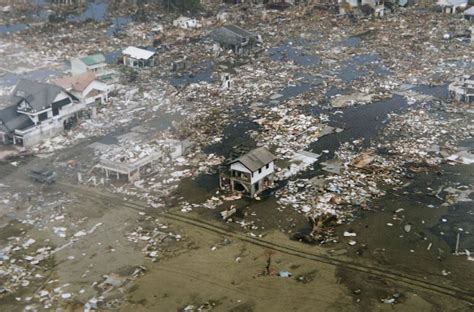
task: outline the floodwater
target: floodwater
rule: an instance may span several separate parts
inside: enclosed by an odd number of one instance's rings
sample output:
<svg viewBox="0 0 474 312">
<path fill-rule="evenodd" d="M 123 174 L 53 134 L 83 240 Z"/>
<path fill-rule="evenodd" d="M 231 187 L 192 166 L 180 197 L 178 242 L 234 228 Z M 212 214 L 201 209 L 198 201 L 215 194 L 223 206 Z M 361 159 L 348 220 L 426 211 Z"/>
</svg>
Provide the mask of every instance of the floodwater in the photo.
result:
<svg viewBox="0 0 474 312">
<path fill-rule="evenodd" d="M 193 72 L 181 72 L 175 76 L 170 79 L 171 84 L 176 87 L 188 85 L 188 84 L 204 82 L 210 83 L 214 82 L 212 75 L 214 71 L 215 66 L 214 62 L 210 61 L 205 61 L 193 67 Z"/>
<path fill-rule="evenodd" d="M 83 22 L 87 20 L 92 20 L 98 22 L 103 22 L 107 17 L 108 4 L 106 0 L 95 0 L 87 3 L 85 9 L 81 12 L 77 14 L 69 14 L 66 20 L 70 22 Z M 37 9 L 31 11 L 33 12 L 27 16 L 31 21 L 38 22 L 46 22 L 51 13 L 52 12 L 45 9 L 46 5 L 46 1 L 38 1 L 33 5 L 37 5 Z M 12 24 L 4 24 L 0 25 L 0 33 L 13 33 L 23 31 L 29 27 L 28 23 L 16 23 Z M 130 22 L 130 18 L 126 17 L 119 17 L 117 21 L 114 21 L 111 29 L 109 29 L 113 34 L 113 28 L 122 26 Z"/>
<path fill-rule="evenodd" d="M 14 24 L 6 24 L 0 25 L 0 33 L 12 33 L 25 30 L 28 26 L 26 24 L 22 23 L 16 23 Z"/>
<path fill-rule="evenodd" d="M 318 56 L 310 54 L 304 50 L 304 46 L 295 45 L 292 41 L 287 41 L 276 47 L 270 48 L 268 52 L 274 61 L 293 61 L 297 65 L 301 66 L 306 67 L 312 66 L 320 64 L 321 60 Z"/>
<path fill-rule="evenodd" d="M 395 96 L 389 99 L 364 105 L 348 107 L 342 111 L 342 113 L 333 114 L 328 125 L 344 129 L 344 131 L 327 135 L 321 138 L 317 141 L 311 144 L 309 150 L 314 153 L 321 154 L 324 149 L 330 152 L 322 155 L 321 162 L 325 158 L 331 158 L 334 152 L 343 143 L 362 139 L 365 147 L 370 140 L 376 137 L 378 133 L 384 126 L 386 117 L 390 113 L 398 112 L 407 107 L 407 102 L 402 96 Z"/>
<path fill-rule="evenodd" d="M 89 2 L 85 10 L 81 13 L 77 15 L 72 15 L 67 18 L 68 21 L 78 22 L 82 22 L 88 20 L 93 20 L 97 22 L 102 22 L 106 19 L 107 15 L 108 3 L 104 0 L 96 0 Z"/>
<path fill-rule="evenodd" d="M 338 77 L 345 82 L 350 82 L 368 74 L 370 70 L 371 71 L 378 75 L 385 76 L 390 75 L 391 71 L 382 64 L 379 59 L 378 55 L 374 54 L 362 54 L 360 55 L 356 55 L 351 58 L 338 72 Z"/>
<path fill-rule="evenodd" d="M 10 86 L 14 86 L 20 79 L 26 79 L 38 81 L 46 81 L 52 77 L 56 77 L 62 72 L 60 69 L 46 68 L 43 68 L 20 74 L 12 73 L 7 73 L 0 77 L 0 86 L 6 87 Z"/>
<path fill-rule="evenodd" d="M 112 25 L 108 27 L 106 34 L 108 37 L 112 37 L 116 34 L 120 33 L 122 30 L 123 26 L 127 25 L 128 23 L 132 22 L 133 19 L 130 17 L 123 16 L 121 17 L 115 17 L 112 21 Z"/>
<path fill-rule="evenodd" d="M 356 36 L 352 37 L 350 37 L 339 42 L 339 44 L 345 47 L 355 47 L 359 46 L 362 42 L 362 39 Z"/>
</svg>

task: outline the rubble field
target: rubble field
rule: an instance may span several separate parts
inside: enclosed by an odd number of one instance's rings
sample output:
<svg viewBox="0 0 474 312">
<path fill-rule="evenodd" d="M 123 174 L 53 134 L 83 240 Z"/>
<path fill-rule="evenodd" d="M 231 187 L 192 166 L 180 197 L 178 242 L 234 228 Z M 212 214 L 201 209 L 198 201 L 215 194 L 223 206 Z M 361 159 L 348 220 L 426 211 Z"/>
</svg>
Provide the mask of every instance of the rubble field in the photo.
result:
<svg viewBox="0 0 474 312">
<path fill-rule="evenodd" d="M 182 14 L 154 1 L 88 1 L 70 6 L 55 5 L 47 1 L 4 1 L 0 1 L 0 110 L 6 107 L 11 90 L 21 78 L 49 83 L 70 72 L 71 58 L 101 53 L 118 78 L 105 103 L 98 105 L 95 118 L 80 117 L 72 128 L 29 148 L 0 144 L 0 310 L 5 311 L 158 311 L 309 311 L 470 310 L 474 303 L 473 282 L 473 164 L 474 104 L 452 98 L 447 87 L 455 78 L 474 75 L 474 47 L 454 34 L 463 33 L 473 25 L 459 14 L 442 14 L 431 1 L 419 1 L 378 18 L 353 18 L 339 15 L 333 4 L 318 2 L 300 3 L 281 10 L 264 5 L 201 2 L 202 11 L 186 14 L 196 19 L 199 27 L 180 28 L 172 23 Z M 275 156 L 271 184 L 254 198 L 219 185 L 222 171 L 236 151 L 250 150 L 263 146 Z M 211 31 L 229 23 L 259 35 L 257 46 L 243 55 L 215 47 Z M 121 51 L 129 46 L 156 48 L 156 66 L 134 70 L 121 63 Z M 51 168 L 58 175 L 54 184 L 41 184 L 30 178 L 33 168 Z"/>
</svg>

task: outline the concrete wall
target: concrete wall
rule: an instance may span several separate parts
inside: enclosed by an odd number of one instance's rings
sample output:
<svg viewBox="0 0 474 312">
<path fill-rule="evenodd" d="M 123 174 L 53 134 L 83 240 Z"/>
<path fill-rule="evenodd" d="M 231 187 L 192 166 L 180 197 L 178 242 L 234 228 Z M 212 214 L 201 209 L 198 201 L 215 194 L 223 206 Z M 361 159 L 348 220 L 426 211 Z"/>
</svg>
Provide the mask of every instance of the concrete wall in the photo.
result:
<svg viewBox="0 0 474 312">
<path fill-rule="evenodd" d="M 57 119 L 54 119 L 44 122 L 31 131 L 23 135 L 23 147 L 31 147 L 45 140 L 55 136 L 60 133 L 64 130 L 64 128 L 62 120 Z"/>
</svg>

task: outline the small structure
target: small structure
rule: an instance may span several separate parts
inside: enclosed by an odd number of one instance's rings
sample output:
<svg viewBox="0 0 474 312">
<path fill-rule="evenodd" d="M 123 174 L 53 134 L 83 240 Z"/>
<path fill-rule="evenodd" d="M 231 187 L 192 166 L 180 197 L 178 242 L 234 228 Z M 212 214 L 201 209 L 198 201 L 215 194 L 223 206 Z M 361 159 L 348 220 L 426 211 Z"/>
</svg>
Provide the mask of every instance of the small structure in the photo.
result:
<svg viewBox="0 0 474 312">
<path fill-rule="evenodd" d="M 94 73 L 98 78 L 104 74 L 108 73 L 107 68 L 106 57 L 102 54 L 96 54 L 94 55 L 90 55 L 71 59 L 71 71 L 73 75 L 77 75 L 82 74 L 88 72 Z"/>
<path fill-rule="evenodd" d="M 232 50 L 236 54 L 242 54 L 247 53 L 256 46 L 259 41 L 260 41 L 259 36 L 251 32 L 245 30 L 237 26 L 233 25 L 226 25 L 214 30 L 211 34 L 211 38 L 223 49 L 226 50 Z"/>
<path fill-rule="evenodd" d="M 243 191 L 250 195 L 252 198 L 272 186 L 274 179 L 274 161 L 276 157 L 264 147 L 260 147 L 249 152 L 239 157 L 234 159 L 227 163 L 227 170 L 222 170 L 220 173 L 220 187 L 223 188 L 227 185 L 230 185 L 232 191 Z"/>
<path fill-rule="evenodd" d="M 464 11 L 464 18 L 472 23 L 474 23 L 474 6 L 468 9 L 469 10 Z"/>
<path fill-rule="evenodd" d="M 225 72 L 221 74 L 221 89 L 230 89 L 233 83 L 233 79 L 231 77 L 231 73 L 227 72 Z"/>
<path fill-rule="evenodd" d="M 157 52 L 131 46 L 122 51 L 123 59 L 123 63 L 127 66 L 134 68 L 138 68 L 151 67 L 155 65 L 155 56 Z"/>
<path fill-rule="evenodd" d="M 53 4 L 60 5 L 67 5 L 65 6 L 72 5 L 82 5 L 86 3 L 88 1 L 86 0 L 51 0 L 52 5 Z"/>
<path fill-rule="evenodd" d="M 444 14 L 445 13 L 450 14 L 454 14 L 458 13 L 458 11 L 466 8 L 468 3 L 468 0 L 438 0 L 437 5 L 440 6 Z"/>
<path fill-rule="evenodd" d="M 465 76 L 458 77 L 455 81 L 450 84 L 448 88 L 450 97 L 458 101 L 462 101 L 468 103 L 474 103 L 474 75 L 463 75 Z"/>
<path fill-rule="evenodd" d="M 339 14 L 352 14 L 358 16 L 363 16 L 372 15 L 377 17 L 381 17 L 385 15 L 385 4 L 383 0 L 339 0 Z"/>
<path fill-rule="evenodd" d="M 61 87 L 72 94 L 88 107 L 92 110 L 92 118 L 95 118 L 97 111 L 97 106 L 108 101 L 108 95 L 112 88 L 103 82 L 97 80 L 95 74 L 91 72 L 87 72 L 82 74 L 71 76 L 66 76 L 54 81 L 56 85 Z"/>
<path fill-rule="evenodd" d="M 110 89 L 106 84 L 96 79 L 95 73 L 87 72 L 82 74 L 71 76 L 66 76 L 61 78 L 54 81 L 55 84 L 61 87 L 75 96 L 81 101 L 87 105 L 94 104 L 102 104 L 108 101 L 108 96 Z"/>
<path fill-rule="evenodd" d="M 126 176 L 128 181 L 134 181 L 140 178 L 141 174 L 148 169 L 155 170 L 159 160 L 165 155 L 157 146 L 147 144 L 129 143 L 124 145 L 114 146 L 100 157 L 100 163 L 96 166 L 102 170 L 108 179 L 110 174 L 116 175 L 117 181 L 122 176 Z"/>
<path fill-rule="evenodd" d="M 85 108 L 85 104 L 79 102 L 77 98 L 69 92 L 60 87 L 50 84 L 21 79 L 11 93 L 9 106 L 0 111 L 0 138 L 2 143 L 7 144 L 11 143 L 22 145 L 26 147 L 32 146 L 46 139 L 56 135 L 65 129 L 70 128 L 73 123 L 77 120 L 81 111 Z"/>
<path fill-rule="evenodd" d="M 173 21 L 173 26 L 182 28 L 183 29 L 192 29 L 200 27 L 197 21 L 197 20 L 192 18 L 182 16 Z"/>
</svg>

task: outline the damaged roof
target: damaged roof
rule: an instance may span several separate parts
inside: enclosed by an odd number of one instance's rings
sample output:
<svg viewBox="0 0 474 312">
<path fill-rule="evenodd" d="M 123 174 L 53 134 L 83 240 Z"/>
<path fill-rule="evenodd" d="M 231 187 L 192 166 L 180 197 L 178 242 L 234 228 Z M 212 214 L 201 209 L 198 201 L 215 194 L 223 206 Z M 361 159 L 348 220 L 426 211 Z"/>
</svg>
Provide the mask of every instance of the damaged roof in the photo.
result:
<svg viewBox="0 0 474 312">
<path fill-rule="evenodd" d="M 473 15 L 474 17 L 474 6 L 468 9 L 469 10 L 464 11 L 464 15 Z"/>
<path fill-rule="evenodd" d="M 245 39 L 257 38 L 256 34 L 252 33 L 234 25 L 226 25 L 221 27 L 214 30 L 211 34 L 211 38 L 216 41 L 221 43 L 228 44 L 242 44 L 242 39 L 247 38 Z"/>
<path fill-rule="evenodd" d="M 39 82 L 34 81 L 25 79 L 21 79 L 17 84 L 14 89 L 11 95 L 11 104 L 18 105 L 21 101 L 25 100 L 31 107 L 33 112 L 40 111 L 49 107 L 54 101 L 58 94 L 66 91 L 59 87 L 51 84 Z"/>
<path fill-rule="evenodd" d="M 82 92 L 83 91 L 94 81 L 96 77 L 94 73 L 92 72 L 85 72 L 85 73 L 72 76 L 66 76 L 61 78 L 54 81 L 55 84 L 67 90 L 71 90 L 78 91 Z"/>
<path fill-rule="evenodd" d="M 12 132 L 17 129 L 24 129 L 29 127 L 34 124 L 28 116 L 23 114 L 18 113 L 16 105 L 13 105 L 0 110 L 0 128 L 6 132 Z"/>
<path fill-rule="evenodd" d="M 259 147 L 231 161 L 229 164 L 233 164 L 234 163 L 239 162 L 247 168 L 252 172 L 254 172 L 270 163 L 276 159 L 274 155 L 264 147 Z"/>
</svg>

